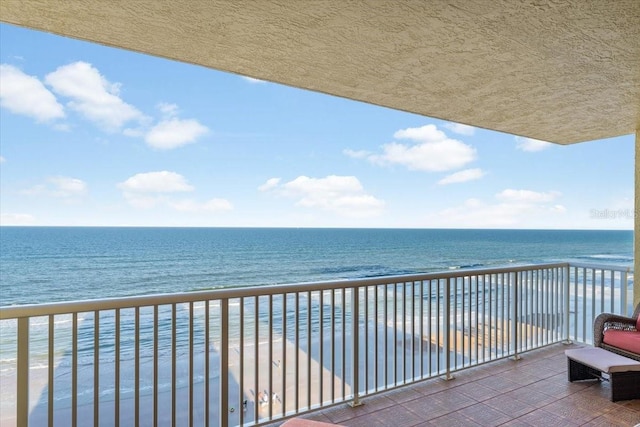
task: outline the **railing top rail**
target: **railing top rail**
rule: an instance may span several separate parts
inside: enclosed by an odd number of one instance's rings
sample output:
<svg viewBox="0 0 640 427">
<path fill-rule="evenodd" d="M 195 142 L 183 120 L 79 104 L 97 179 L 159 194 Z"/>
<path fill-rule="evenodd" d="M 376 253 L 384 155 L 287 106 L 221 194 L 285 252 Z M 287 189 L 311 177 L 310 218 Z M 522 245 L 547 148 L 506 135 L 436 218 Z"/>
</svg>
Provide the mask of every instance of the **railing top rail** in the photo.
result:
<svg viewBox="0 0 640 427">
<path fill-rule="evenodd" d="M 572 262 L 568 265 L 573 268 L 577 268 L 596 269 L 612 271 L 621 272 L 633 272 L 633 266 L 616 265 L 600 264 L 584 263 L 576 262 Z"/>
<path fill-rule="evenodd" d="M 109 310 L 180 303 L 199 302 L 203 301 L 245 297 L 255 297 L 279 294 L 349 288 L 355 288 L 378 285 L 393 284 L 485 275 L 568 267 L 570 263 L 549 263 L 541 264 L 467 270 L 463 269 L 411 275 L 383 276 L 371 278 L 290 284 L 226 288 L 211 290 L 164 294 L 158 294 L 88 300 L 0 307 L 0 320 L 6 319 L 86 312 L 100 310 Z"/>
</svg>

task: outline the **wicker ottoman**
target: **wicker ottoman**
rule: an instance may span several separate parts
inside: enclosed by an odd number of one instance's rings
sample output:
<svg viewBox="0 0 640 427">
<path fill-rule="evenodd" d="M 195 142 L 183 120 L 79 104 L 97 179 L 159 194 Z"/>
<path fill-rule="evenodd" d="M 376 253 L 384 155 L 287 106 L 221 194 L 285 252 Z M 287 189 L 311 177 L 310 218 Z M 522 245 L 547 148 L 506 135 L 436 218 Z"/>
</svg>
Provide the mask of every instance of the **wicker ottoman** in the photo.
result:
<svg viewBox="0 0 640 427">
<path fill-rule="evenodd" d="M 640 398 L 640 362 L 608 351 L 601 348 L 588 347 L 576 349 L 566 350 L 565 353 L 568 359 L 568 378 L 570 382 L 582 380 L 591 380 L 595 379 L 609 381 L 611 386 L 611 401 L 635 399 Z"/>
</svg>

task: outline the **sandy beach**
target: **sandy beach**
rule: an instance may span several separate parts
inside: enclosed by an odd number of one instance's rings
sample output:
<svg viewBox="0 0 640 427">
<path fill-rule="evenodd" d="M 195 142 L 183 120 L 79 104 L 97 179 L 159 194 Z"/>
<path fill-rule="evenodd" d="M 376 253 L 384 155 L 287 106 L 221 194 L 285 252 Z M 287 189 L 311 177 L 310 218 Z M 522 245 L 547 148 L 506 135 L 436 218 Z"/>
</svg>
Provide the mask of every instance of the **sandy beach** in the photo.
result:
<svg viewBox="0 0 640 427">
<path fill-rule="evenodd" d="M 339 331 L 332 338 L 329 330 L 324 332 L 321 358 L 319 333 L 312 333 L 310 347 L 306 338 L 287 337 L 274 333 L 271 344 L 261 336 L 257 348 L 254 337 L 247 338 L 242 351 L 238 341 L 231 341 L 229 349 L 229 372 L 228 381 L 229 399 L 228 416 L 230 425 L 281 418 L 287 414 L 333 402 L 347 400 L 352 393 L 350 384 L 352 360 L 348 344 L 343 362 L 342 335 Z M 172 362 L 169 354 L 161 355 L 158 365 L 157 425 L 171 425 L 175 415 L 175 422 L 180 425 L 188 422 L 190 393 L 193 397 L 193 420 L 195 425 L 202 425 L 205 417 L 205 354 L 203 348 L 194 348 L 193 363 L 193 379 L 190 381 L 190 355 L 181 349 L 176 361 L 176 386 L 175 409 L 172 400 Z M 369 339 L 367 388 L 384 387 L 385 382 L 402 381 L 402 376 L 418 375 L 419 365 L 409 366 L 411 352 L 417 359 L 422 344 L 424 371 L 437 369 L 437 354 L 428 355 L 439 347 L 435 335 L 432 343 L 422 342 L 408 333 L 402 338 L 400 326 L 394 331 L 393 324 L 378 324 L 378 370 L 373 371 L 376 350 L 373 346 L 374 326 L 369 325 Z M 53 414 L 55 423 L 67 424 L 71 418 L 71 370 L 69 360 L 58 360 L 54 375 L 55 399 Z M 48 415 L 48 369 L 31 369 L 30 374 L 30 422 L 36 425 L 46 424 Z M 138 406 L 140 426 L 154 425 L 154 369 L 152 359 L 141 357 L 139 369 L 140 392 Z M 113 363 L 100 364 L 99 421 L 101 425 L 113 425 L 115 421 L 115 372 Z M 135 416 L 135 368 L 132 359 L 120 363 L 120 403 L 119 414 L 121 425 L 127 425 Z M 77 418 L 84 425 L 93 425 L 94 414 L 93 389 L 93 365 L 83 365 L 78 368 L 78 396 Z M 209 349 L 209 415 L 211 425 L 218 425 L 220 406 L 220 360 L 219 343 L 215 342 Z M 15 377 L 8 376 L 3 383 L 3 406 L 0 425 L 10 427 L 16 424 L 11 403 L 15 404 Z M 364 361 L 359 361 L 361 391 L 365 385 Z M 384 364 L 385 333 L 388 357 Z M 365 348 L 365 337 L 361 333 L 360 346 Z M 350 334 L 345 333 L 345 342 L 349 344 Z"/>
</svg>

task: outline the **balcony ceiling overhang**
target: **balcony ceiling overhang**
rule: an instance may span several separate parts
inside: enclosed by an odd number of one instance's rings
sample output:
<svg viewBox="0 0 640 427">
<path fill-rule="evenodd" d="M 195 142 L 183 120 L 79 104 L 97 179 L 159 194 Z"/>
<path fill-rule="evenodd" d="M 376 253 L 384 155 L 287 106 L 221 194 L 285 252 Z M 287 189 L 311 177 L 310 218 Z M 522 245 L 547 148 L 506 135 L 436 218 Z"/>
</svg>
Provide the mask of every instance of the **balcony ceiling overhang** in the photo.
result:
<svg viewBox="0 0 640 427">
<path fill-rule="evenodd" d="M 525 0 L 355 1 L 333 0 L 218 0 L 214 1 L 114 0 L 1 0 L 0 19 L 8 23 L 203 66 L 427 116 L 558 143 L 565 144 L 630 134 L 640 127 L 640 0 Z"/>
</svg>

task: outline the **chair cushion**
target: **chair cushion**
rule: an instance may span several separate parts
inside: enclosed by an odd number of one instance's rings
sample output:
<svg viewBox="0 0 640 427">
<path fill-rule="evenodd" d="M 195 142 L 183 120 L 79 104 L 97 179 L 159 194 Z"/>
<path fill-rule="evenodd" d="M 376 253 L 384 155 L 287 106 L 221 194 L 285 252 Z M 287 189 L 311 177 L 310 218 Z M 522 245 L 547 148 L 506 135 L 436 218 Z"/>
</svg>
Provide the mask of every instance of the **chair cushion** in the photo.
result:
<svg viewBox="0 0 640 427">
<path fill-rule="evenodd" d="M 633 353 L 640 354 L 640 332 L 636 331 L 628 331 L 609 329 L 604 332 L 604 337 L 603 342 L 609 345 L 620 348 Z"/>
</svg>

